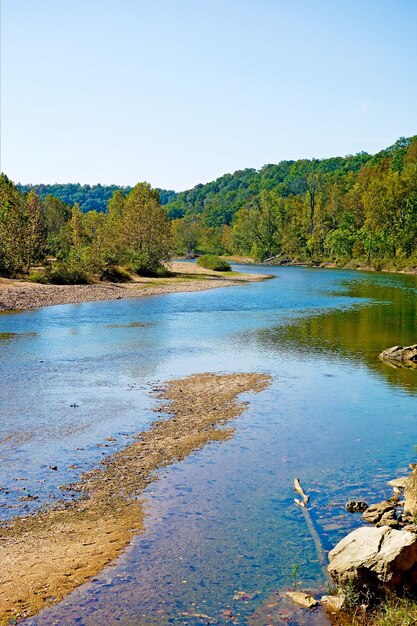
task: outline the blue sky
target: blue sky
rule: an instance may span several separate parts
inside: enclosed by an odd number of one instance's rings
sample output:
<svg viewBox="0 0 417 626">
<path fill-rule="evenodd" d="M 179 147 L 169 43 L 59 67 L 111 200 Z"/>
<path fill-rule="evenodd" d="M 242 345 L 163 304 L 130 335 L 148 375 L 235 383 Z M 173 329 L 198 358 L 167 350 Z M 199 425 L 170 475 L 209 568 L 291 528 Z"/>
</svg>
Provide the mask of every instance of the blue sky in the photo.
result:
<svg viewBox="0 0 417 626">
<path fill-rule="evenodd" d="M 94 0 L 2 0 L 2 169 L 14 181 L 37 183 L 66 182 L 132 184 L 145 180 L 158 187 L 182 190 L 235 170 L 290 159 L 343 155 L 363 150 L 374 152 L 393 143 L 398 137 L 417 134 L 417 0 Z"/>
</svg>

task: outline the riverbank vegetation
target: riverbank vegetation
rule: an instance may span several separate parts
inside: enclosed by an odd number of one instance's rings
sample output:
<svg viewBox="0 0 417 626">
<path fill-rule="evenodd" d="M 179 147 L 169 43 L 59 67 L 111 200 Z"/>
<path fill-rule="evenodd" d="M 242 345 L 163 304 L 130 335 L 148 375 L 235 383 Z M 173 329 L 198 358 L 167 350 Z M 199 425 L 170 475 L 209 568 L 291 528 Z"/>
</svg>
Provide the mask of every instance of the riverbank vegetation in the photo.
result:
<svg viewBox="0 0 417 626">
<path fill-rule="evenodd" d="M 393 269 L 417 265 L 417 136 L 407 139 L 400 139 L 392 146 L 373 156 L 365 153 L 339 158 L 287 161 L 274 165 L 267 165 L 258 171 L 249 169 L 226 175 L 207 185 L 200 185 L 171 199 L 166 208 L 172 220 L 177 250 L 185 253 L 193 251 L 251 256 L 260 261 L 273 257 L 283 260 L 314 262 L 330 261 L 342 265 L 372 264 L 375 269 L 389 268 Z"/>
<path fill-rule="evenodd" d="M 261 262 L 271 258 L 277 262 L 332 263 L 341 266 L 396 270 L 417 268 L 417 136 L 400 139 L 392 146 L 372 156 L 364 152 L 352 156 L 282 162 L 266 165 L 259 170 L 247 169 L 223 176 L 214 181 L 180 193 L 152 189 L 144 182 L 134 188 L 94 185 L 15 185 L 3 175 L 0 186 L 0 274 L 13 276 L 29 271 L 33 265 L 50 257 L 57 259 L 48 270 L 33 279 L 66 282 L 89 280 L 91 276 L 103 279 L 124 280 L 123 266 L 129 270 L 156 275 L 162 271 L 162 262 L 172 254 L 192 256 L 197 254 L 246 256 Z"/>
<path fill-rule="evenodd" d="M 47 195 L 44 200 L 32 189 L 27 193 L 23 193 L 3 174 L 0 179 L 0 275 L 8 277 L 28 276 L 35 282 L 66 284 L 93 282 L 100 279 L 121 282 L 130 279 L 129 271 L 148 276 L 165 276 L 167 271 L 163 263 L 170 258 L 172 247 L 171 227 L 166 212 L 161 206 L 158 192 L 145 183 L 139 183 L 126 195 L 120 190 L 115 191 L 109 201 L 106 213 L 93 210 L 83 213 L 76 202 L 71 207 L 55 196 Z"/>
<path fill-rule="evenodd" d="M 224 259 L 222 259 L 216 255 L 201 255 L 197 260 L 197 265 L 210 270 L 223 272 L 231 270 L 231 265 Z"/>
</svg>

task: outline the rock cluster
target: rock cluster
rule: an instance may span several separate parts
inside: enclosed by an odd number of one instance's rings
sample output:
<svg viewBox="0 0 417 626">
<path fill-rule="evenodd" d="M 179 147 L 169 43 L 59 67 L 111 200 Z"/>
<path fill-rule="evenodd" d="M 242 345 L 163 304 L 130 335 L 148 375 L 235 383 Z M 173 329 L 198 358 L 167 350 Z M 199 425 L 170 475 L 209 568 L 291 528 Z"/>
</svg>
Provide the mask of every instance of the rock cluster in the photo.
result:
<svg viewBox="0 0 417 626">
<path fill-rule="evenodd" d="M 369 506 L 362 516 L 365 521 L 375 525 L 376 527 L 388 526 L 392 528 L 399 528 L 402 518 L 401 514 L 397 514 L 396 508 L 398 504 L 398 499 L 385 500 L 379 503 Z"/>
<path fill-rule="evenodd" d="M 400 345 L 389 348 L 383 351 L 379 356 L 381 360 L 390 362 L 394 364 L 407 366 L 410 367 L 417 367 L 417 344 L 412 345 L 404 347 Z"/>
<path fill-rule="evenodd" d="M 328 571 L 333 581 L 340 586 L 348 584 L 359 590 L 381 591 L 381 589 L 406 587 L 417 584 L 417 526 L 414 522 L 417 511 L 417 468 L 413 468 L 410 476 L 388 481 L 394 492 L 390 498 L 369 506 L 364 503 L 351 500 L 346 504 L 346 509 L 351 512 L 362 512 L 363 520 L 373 525 L 359 528 L 348 535 L 329 553 L 329 562 Z M 400 494 L 405 492 L 405 499 L 401 501 Z"/>
</svg>

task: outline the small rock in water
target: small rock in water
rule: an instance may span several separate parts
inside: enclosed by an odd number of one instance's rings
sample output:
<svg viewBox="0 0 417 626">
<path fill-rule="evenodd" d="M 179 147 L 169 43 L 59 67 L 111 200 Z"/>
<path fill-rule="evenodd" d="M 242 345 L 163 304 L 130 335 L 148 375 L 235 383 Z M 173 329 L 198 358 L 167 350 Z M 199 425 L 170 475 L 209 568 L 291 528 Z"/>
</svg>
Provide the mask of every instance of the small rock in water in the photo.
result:
<svg viewBox="0 0 417 626">
<path fill-rule="evenodd" d="M 387 349 L 382 352 L 379 356 L 380 359 L 384 361 L 391 361 L 399 363 L 410 366 L 417 363 L 417 344 L 407 346 L 395 346 Z"/>
<path fill-rule="evenodd" d="M 317 606 L 318 602 L 311 596 L 303 592 L 296 591 L 292 592 L 286 592 L 286 595 L 291 598 L 292 601 L 296 603 L 305 608 L 313 608 Z"/>
<path fill-rule="evenodd" d="M 57 471 L 58 467 L 56 466 L 48 466 L 48 468 L 54 471 Z"/>
<path fill-rule="evenodd" d="M 252 599 L 252 596 L 248 595 L 245 591 L 236 591 L 233 596 L 233 600 L 235 601 L 242 600 L 248 600 Z"/>
<path fill-rule="evenodd" d="M 368 507 L 367 503 L 360 501 L 349 500 L 346 504 L 345 508 L 348 512 L 353 513 L 358 512 L 362 512 L 366 511 Z"/>
</svg>

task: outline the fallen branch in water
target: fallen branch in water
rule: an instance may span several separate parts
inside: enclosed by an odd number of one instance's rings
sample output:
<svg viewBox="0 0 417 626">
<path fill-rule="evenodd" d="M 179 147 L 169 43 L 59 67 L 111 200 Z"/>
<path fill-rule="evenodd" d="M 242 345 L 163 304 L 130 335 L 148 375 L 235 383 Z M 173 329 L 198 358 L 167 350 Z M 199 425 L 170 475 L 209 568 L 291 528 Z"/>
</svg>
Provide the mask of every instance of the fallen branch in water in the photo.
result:
<svg viewBox="0 0 417 626">
<path fill-rule="evenodd" d="M 314 542 L 318 559 L 326 578 L 328 578 L 327 565 L 327 557 L 319 535 L 315 527 L 311 517 L 310 512 L 307 507 L 310 497 L 304 491 L 298 478 L 294 478 L 294 491 L 302 496 L 303 500 L 301 502 L 298 498 L 294 498 L 295 504 L 300 507 L 305 519 L 311 536 Z"/>
<path fill-rule="evenodd" d="M 304 491 L 298 478 L 294 478 L 294 491 L 298 493 L 302 496 L 303 500 L 302 503 L 299 499 L 295 498 L 294 501 L 298 506 L 306 507 L 309 501 L 309 497 Z"/>
</svg>

